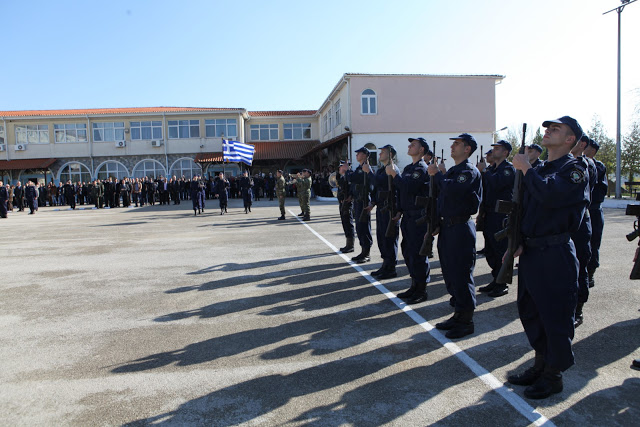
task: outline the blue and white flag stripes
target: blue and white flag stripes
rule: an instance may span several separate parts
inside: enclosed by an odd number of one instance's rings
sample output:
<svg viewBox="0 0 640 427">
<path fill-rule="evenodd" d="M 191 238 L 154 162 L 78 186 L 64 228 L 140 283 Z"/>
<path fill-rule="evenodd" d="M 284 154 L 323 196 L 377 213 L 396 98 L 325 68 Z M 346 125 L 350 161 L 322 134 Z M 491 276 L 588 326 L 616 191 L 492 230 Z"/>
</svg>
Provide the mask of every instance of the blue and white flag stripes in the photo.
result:
<svg viewBox="0 0 640 427">
<path fill-rule="evenodd" d="M 254 146 L 242 143 L 237 141 L 227 140 L 222 139 L 223 151 L 223 161 L 234 162 L 241 162 L 251 166 L 252 164 L 255 148 Z"/>
</svg>

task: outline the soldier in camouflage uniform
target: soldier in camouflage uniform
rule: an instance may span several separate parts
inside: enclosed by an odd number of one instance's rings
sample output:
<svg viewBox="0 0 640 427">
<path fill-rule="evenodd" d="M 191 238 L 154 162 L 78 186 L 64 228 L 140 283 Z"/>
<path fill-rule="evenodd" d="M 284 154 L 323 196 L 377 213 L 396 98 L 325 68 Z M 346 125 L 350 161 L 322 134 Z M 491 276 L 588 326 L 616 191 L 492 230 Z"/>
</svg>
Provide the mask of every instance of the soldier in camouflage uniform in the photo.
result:
<svg viewBox="0 0 640 427">
<path fill-rule="evenodd" d="M 303 215 L 303 221 L 310 221 L 310 201 L 312 180 L 311 179 L 311 171 L 308 169 L 304 169 L 298 176 L 296 183 L 300 205 Z"/>
<path fill-rule="evenodd" d="M 276 183 L 275 181 L 276 192 L 279 204 L 279 207 L 281 215 L 277 220 L 285 220 L 285 209 L 286 187 L 286 183 L 283 174 L 282 170 L 278 170 L 276 174 Z"/>
</svg>

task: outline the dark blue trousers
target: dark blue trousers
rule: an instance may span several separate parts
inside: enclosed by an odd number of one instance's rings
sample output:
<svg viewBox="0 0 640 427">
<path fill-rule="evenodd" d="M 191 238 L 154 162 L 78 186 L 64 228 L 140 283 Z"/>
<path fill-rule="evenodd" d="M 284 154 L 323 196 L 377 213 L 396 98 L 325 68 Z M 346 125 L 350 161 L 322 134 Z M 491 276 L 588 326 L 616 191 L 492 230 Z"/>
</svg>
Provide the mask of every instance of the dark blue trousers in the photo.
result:
<svg viewBox="0 0 640 427">
<path fill-rule="evenodd" d="M 439 233 L 437 246 L 442 273 L 446 288 L 455 301 L 455 312 L 461 312 L 474 311 L 476 306 L 475 284 L 473 276 L 476 254 L 476 234 L 475 225 L 471 220 L 465 223 L 448 226 L 442 226 Z"/>
<path fill-rule="evenodd" d="M 592 235 L 591 223 L 589 215 L 587 213 L 583 218 L 578 231 L 571 234 L 571 239 L 573 240 L 579 265 L 578 276 L 578 302 L 583 303 L 587 302 L 589 296 L 588 275 L 587 267 L 591 257 L 592 253 L 590 240 Z"/>
<path fill-rule="evenodd" d="M 364 208 L 364 202 L 360 201 L 355 201 L 354 206 L 355 227 L 359 242 L 362 248 L 369 248 L 372 246 L 373 242 L 371 231 L 371 222 L 370 215 L 367 215 L 367 222 L 362 222 L 359 220 L 361 215 Z"/>
<path fill-rule="evenodd" d="M 398 246 L 399 226 L 397 222 L 393 225 L 396 229 L 396 235 L 392 238 L 388 238 L 385 236 L 388 225 L 391 220 L 390 211 L 381 211 L 381 209 L 376 209 L 376 234 L 378 247 L 384 262 L 384 264 L 390 267 L 395 267 L 397 263 Z"/>
<path fill-rule="evenodd" d="M 354 238 L 354 227 L 353 206 L 353 202 L 344 202 L 339 204 L 340 210 L 340 216 L 343 229 L 346 238 Z"/>
<path fill-rule="evenodd" d="M 502 258 L 507 249 L 508 241 L 507 237 L 498 242 L 493 235 L 504 228 L 504 221 L 507 215 L 494 212 L 487 212 L 485 218 L 484 236 L 485 240 L 485 257 L 488 264 L 491 269 L 491 273 L 495 281 L 502 265 Z"/>
<path fill-rule="evenodd" d="M 401 246 L 402 254 L 409 271 L 410 276 L 417 283 L 429 283 L 430 268 L 427 257 L 418 255 L 427 231 L 427 224 L 417 225 L 415 221 L 423 216 L 418 209 L 415 213 L 404 212 L 401 222 L 402 239 Z"/>
<path fill-rule="evenodd" d="M 591 241 L 591 246 L 592 254 L 587 267 L 587 271 L 594 271 L 600 266 L 599 259 L 600 249 L 604 224 L 604 216 L 603 211 L 600 205 L 596 207 L 592 206 L 589 210 L 591 221 L 592 230 Z"/>
<path fill-rule="evenodd" d="M 543 355 L 547 366 L 563 371 L 574 365 L 574 357 L 571 347 L 571 343 L 574 336 L 574 318 L 577 301 L 578 281 L 578 262 L 573 241 L 559 245 L 534 248 L 526 247 L 519 259 L 518 278 L 518 295 L 517 302 L 519 315 L 530 344 L 536 352 Z"/>
</svg>

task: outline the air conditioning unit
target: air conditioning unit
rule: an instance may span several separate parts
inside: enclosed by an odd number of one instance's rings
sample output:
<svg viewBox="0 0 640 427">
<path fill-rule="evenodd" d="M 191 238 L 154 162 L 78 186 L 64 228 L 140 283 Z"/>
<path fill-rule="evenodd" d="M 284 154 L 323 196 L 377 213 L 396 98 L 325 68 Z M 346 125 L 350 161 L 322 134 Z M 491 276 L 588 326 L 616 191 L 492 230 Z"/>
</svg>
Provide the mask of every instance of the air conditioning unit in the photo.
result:
<svg viewBox="0 0 640 427">
<path fill-rule="evenodd" d="M 162 140 L 152 140 L 151 143 L 153 147 L 161 147 L 162 145 Z"/>
<path fill-rule="evenodd" d="M 18 144 L 15 146 L 15 150 L 18 151 L 22 151 L 26 150 L 26 144 Z"/>
<path fill-rule="evenodd" d="M 115 144 L 116 147 L 121 148 L 126 146 L 126 142 L 124 141 L 116 141 Z"/>
<path fill-rule="evenodd" d="M 0 144 L 0 152 L 6 151 L 6 147 L 5 144 Z"/>
</svg>

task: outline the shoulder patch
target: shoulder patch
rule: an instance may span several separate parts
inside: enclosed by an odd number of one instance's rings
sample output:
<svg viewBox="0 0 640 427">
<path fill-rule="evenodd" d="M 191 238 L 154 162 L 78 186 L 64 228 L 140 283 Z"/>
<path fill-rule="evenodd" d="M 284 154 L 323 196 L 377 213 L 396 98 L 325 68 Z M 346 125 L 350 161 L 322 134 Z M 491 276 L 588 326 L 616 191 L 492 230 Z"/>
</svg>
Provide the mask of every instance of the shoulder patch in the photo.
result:
<svg viewBox="0 0 640 427">
<path fill-rule="evenodd" d="M 504 170 L 504 174 L 505 176 L 509 176 L 513 173 L 512 172 L 511 170 L 507 168 L 507 169 Z"/>
<path fill-rule="evenodd" d="M 578 183 L 583 181 L 585 177 L 585 175 L 584 171 L 578 168 L 574 168 L 570 173 L 570 178 L 573 183 Z"/>
<path fill-rule="evenodd" d="M 468 177 L 464 174 L 460 174 L 456 179 L 457 182 L 459 183 L 463 183 L 467 181 Z"/>
<path fill-rule="evenodd" d="M 421 175 L 420 171 L 414 171 L 411 176 L 414 179 L 418 179 Z"/>
</svg>

